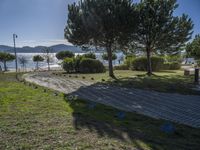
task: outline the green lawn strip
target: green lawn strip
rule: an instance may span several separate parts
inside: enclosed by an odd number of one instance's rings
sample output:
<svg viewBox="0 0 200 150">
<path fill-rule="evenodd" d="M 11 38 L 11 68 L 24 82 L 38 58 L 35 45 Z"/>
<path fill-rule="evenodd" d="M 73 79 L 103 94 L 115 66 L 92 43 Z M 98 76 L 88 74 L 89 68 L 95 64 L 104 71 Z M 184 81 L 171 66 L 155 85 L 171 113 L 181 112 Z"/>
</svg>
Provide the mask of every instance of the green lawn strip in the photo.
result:
<svg viewBox="0 0 200 150">
<path fill-rule="evenodd" d="M 157 120 L 134 113 L 129 113 L 127 111 L 124 119 L 120 119 L 115 116 L 120 111 L 118 110 L 98 103 L 94 109 L 88 107 L 89 101 L 81 100 L 76 100 L 70 103 L 60 92 L 58 96 L 54 95 L 55 91 L 49 90 L 45 93 L 43 87 L 39 87 L 35 89 L 31 86 L 25 85 L 14 80 L 13 75 L 8 74 L 5 81 L 5 75 L 0 75 L 0 149 L 76 149 L 129 149 L 133 148 L 144 149 L 195 149 L 199 149 L 200 137 L 200 130 L 182 125 L 174 124 L 176 128 L 176 132 L 172 134 L 168 134 L 164 133 L 160 130 L 160 126 L 166 121 L 162 120 Z"/>
</svg>

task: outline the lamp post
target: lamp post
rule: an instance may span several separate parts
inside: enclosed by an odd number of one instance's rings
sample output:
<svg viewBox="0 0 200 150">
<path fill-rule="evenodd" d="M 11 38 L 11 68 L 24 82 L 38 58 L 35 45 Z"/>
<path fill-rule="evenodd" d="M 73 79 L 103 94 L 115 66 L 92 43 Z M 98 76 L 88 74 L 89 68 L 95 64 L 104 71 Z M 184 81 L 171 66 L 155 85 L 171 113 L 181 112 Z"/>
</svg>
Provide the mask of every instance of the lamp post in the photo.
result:
<svg viewBox="0 0 200 150">
<path fill-rule="evenodd" d="M 14 46 L 15 60 L 16 70 L 16 74 L 18 71 L 18 67 L 17 58 L 17 54 L 16 47 L 15 40 L 17 37 L 17 35 L 15 34 L 13 34 L 13 38 Z"/>
</svg>

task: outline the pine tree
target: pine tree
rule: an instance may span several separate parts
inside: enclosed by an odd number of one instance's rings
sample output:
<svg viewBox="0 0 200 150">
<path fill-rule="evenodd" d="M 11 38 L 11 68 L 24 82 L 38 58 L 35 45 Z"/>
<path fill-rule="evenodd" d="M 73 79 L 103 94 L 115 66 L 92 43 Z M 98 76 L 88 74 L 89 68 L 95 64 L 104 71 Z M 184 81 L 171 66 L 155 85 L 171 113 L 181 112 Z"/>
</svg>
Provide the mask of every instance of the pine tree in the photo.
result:
<svg viewBox="0 0 200 150">
<path fill-rule="evenodd" d="M 101 47 L 106 49 L 108 55 L 109 65 L 109 76 L 114 77 L 112 61 L 112 54 L 118 47 L 122 47 L 126 45 L 130 40 L 132 38 L 132 34 L 136 28 L 137 22 L 137 14 L 134 6 L 131 0 L 85 0 L 80 2 L 77 4 L 73 4 L 68 6 L 69 13 L 68 16 L 67 26 L 65 29 L 65 37 L 67 40 L 75 45 L 87 47 L 88 46 Z"/>
</svg>

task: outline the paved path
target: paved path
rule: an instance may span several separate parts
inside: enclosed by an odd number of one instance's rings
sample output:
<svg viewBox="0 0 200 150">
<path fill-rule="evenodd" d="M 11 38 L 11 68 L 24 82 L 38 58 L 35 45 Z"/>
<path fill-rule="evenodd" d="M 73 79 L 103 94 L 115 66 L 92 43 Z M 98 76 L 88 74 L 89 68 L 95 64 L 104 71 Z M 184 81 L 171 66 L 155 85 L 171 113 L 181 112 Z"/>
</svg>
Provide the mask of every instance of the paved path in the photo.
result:
<svg viewBox="0 0 200 150">
<path fill-rule="evenodd" d="M 127 111 L 136 112 L 155 118 L 160 118 L 184 124 L 195 127 L 200 127 L 200 96 L 186 95 L 162 93 L 151 91 L 135 89 L 117 87 L 109 86 L 98 84 L 93 84 L 89 82 L 77 80 L 55 76 L 45 73 L 41 73 L 37 74 L 34 74 L 26 76 L 26 80 L 63 92 L 68 94 L 77 95 L 82 98 L 112 106 L 119 109 Z"/>
</svg>

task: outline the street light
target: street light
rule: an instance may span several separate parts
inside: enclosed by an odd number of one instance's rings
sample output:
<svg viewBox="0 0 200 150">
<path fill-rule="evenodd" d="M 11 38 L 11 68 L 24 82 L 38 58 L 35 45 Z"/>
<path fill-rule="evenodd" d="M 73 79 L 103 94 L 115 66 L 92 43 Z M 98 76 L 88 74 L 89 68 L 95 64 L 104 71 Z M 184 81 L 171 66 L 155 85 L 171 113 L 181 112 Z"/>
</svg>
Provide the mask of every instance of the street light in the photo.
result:
<svg viewBox="0 0 200 150">
<path fill-rule="evenodd" d="M 15 42 L 16 37 L 17 39 L 17 35 L 15 34 L 13 34 L 13 38 L 14 46 L 15 60 L 16 70 L 16 74 L 18 70 L 17 55 Z"/>
</svg>

